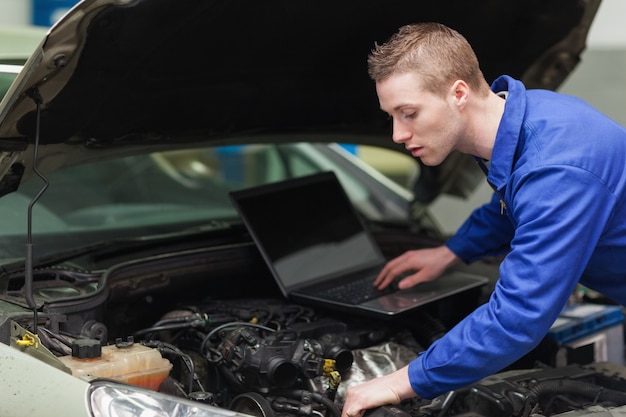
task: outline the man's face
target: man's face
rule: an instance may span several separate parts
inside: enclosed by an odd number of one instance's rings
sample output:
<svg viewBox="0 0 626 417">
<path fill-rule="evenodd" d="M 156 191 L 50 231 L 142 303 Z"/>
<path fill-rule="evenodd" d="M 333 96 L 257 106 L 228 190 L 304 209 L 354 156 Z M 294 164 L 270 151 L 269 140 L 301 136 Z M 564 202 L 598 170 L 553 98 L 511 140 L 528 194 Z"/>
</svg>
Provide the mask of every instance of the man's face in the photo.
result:
<svg viewBox="0 0 626 417">
<path fill-rule="evenodd" d="M 410 73 L 403 73 L 392 76 L 376 84 L 376 88 L 381 109 L 389 114 L 393 120 L 393 141 L 404 145 L 413 156 L 420 158 L 425 165 L 433 166 L 438 165 L 454 150 L 458 148 L 462 135 L 463 129 L 461 116 L 455 104 L 453 91 L 446 92 L 446 96 L 435 95 L 422 87 L 422 81 L 418 74 Z"/>
</svg>

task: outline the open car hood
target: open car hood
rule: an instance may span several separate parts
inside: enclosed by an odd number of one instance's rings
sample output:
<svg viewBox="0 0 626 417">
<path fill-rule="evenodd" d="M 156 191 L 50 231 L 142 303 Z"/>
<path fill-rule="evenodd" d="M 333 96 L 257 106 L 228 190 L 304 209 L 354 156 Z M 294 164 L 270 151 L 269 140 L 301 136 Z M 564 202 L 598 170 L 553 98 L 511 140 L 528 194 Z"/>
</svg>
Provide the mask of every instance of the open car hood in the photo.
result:
<svg viewBox="0 0 626 417">
<path fill-rule="evenodd" d="M 462 32 L 475 48 L 488 82 L 503 73 L 522 79 L 529 88 L 556 89 L 577 64 L 600 0 L 473 2 L 454 0 L 430 2 L 410 0 L 377 1 L 347 0 L 296 1 L 292 0 L 90 0 L 81 2 L 56 24 L 32 55 L 0 105 L 0 194 L 8 193 L 31 175 L 32 153 L 28 146 L 39 141 L 39 169 L 45 172 L 66 164 L 99 159 L 111 154 L 130 153 L 137 147 L 153 146 L 154 150 L 203 141 L 223 144 L 282 139 L 286 141 L 342 141 L 396 147 L 390 138 L 390 123 L 379 109 L 373 82 L 368 78 L 366 59 L 375 42 L 383 42 L 402 25 L 422 21 L 440 21 Z M 461 169 L 474 166 L 466 163 L 462 156 L 454 155 L 436 170 L 436 188 L 463 192 Z"/>
</svg>

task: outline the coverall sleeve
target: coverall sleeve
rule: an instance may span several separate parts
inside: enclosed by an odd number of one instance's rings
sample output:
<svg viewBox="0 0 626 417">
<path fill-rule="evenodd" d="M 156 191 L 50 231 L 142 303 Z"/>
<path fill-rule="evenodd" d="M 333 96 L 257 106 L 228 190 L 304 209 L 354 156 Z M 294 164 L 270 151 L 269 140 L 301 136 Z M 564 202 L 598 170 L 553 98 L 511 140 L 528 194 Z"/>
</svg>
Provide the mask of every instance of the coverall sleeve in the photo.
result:
<svg viewBox="0 0 626 417">
<path fill-rule="evenodd" d="M 615 197 L 598 177 L 583 169 L 569 166 L 549 166 L 533 171 L 517 182 L 512 192 L 514 196 L 513 215 L 518 221 L 510 251 L 500 266 L 500 275 L 490 299 L 434 343 L 422 354 L 409 364 L 409 378 L 415 392 L 425 398 L 432 398 L 447 391 L 467 385 L 502 369 L 532 350 L 546 334 L 562 309 L 582 274 L 600 238 L 615 205 Z"/>
<path fill-rule="evenodd" d="M 502 214 L 500 201 L 494 192 L 491 201 L 473 211 L 471 215 L 461 226 L 455 235 L 446 242 L 446 246 L 466 263 L 470 263 L 476 260 L 489 256 L 501 255 L 509 250 L 509 245 L 513 237 L 514 229 L 512 224 L 506 215 Z"/>
</svg>

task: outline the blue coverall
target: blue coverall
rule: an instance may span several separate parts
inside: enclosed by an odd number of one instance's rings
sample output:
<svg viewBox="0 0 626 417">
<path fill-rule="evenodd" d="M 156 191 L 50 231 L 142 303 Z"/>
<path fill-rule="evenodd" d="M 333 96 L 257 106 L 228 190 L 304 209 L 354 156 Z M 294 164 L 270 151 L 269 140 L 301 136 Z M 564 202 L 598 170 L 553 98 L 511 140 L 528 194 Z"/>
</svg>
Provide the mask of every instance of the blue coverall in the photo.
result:
<svg viewBox="0 0 626 417">
<path fill-rule="evenodd" d="M 477 209 L 446 244 L 455 254 L 468 263 L 486 256 L 507 253 L 499 269 L 500 275 L 490 299 L 409 364 L 409 375 L 412 387 L 422 398 L 432 398 L 447 391 L 464 386 L 500 370 L 532 350 L 543 338 L 561 311 L 578 282 L 601 293 L 626 306 L 626 129 L 581 100 L 574 97 L 545 90 L 526 90 L 522 83 L 507 76 L 501 76 L 491 85 L 494 92 L 508 91 L 504 113 L 498 129 L 487 179 L 497 190 L 491 202 Z M 503 213 L 500 198 L 506 204 Z"/>
</svg>

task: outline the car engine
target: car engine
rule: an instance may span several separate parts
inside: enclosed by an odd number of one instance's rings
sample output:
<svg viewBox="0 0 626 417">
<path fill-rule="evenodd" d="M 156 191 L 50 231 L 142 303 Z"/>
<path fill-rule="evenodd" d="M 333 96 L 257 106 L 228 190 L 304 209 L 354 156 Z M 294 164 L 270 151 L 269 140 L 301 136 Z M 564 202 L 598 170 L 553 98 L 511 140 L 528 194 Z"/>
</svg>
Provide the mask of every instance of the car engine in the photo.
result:
<svg viewBox="0 0 626 417">
<path fill-rule="evenodd" d="M 314 309 L 276 299 L 236 299 L 232 300 L 214 300 L 205 304 L 182 306 L 165 314 L 150 326 L 137 330 L 124 340 L 118 337 L 113 348 L 123 349 L 135 346 L 156 351 L 171 364 L 166 377 L 152 388 L 161 392 L 260 417 L 324 416 L 338 417 L 347 387 L 398 369 L 417 356 L 427 343 L 441 336 L 441 324 L 426 314 L 420 319 L 431 322 L 430 331 L 417 337 L 405 328 L 374 321 L 350 318 L 339 320 L 331 315 L 319 314 Z M 533 369 L 508 370 L 467 387 L 449 392 L 432 400 L 416 399 L 368 411 L 368 417 L 447 417 L 458 416 L 485 417 L 575 416 L 584 414 L 621 415 L 626 411 L 626 374 L 621 366 L 603 363 L 582 366 L 574 364 L 557 368 L 539 364 Z M 44 344 L 58 356 L 68 355 L 73 348 L 70 335 L 59 335 L 45 327 L 39 331 Z M 91 329 L 105 330 L 91 322 Z"/>
<path fill-rule="evenodd" d="M 79 372 L 128 382 L 171 395 L 259 417 L 339 417 L 347 388 L 403 367 L 433 343 L 480 302 L 479 294 L 459 294 L 458 298 L 437 301 L 406 319 L 382 320 L 359 317 L 292 303 L 277 295 L 257 256 L 250 256 L 251 246 L 246 244 L 234 250 L 232 245 L 221 246 L 220 251 L 193 249 L 114 264 L 101 273 L 67 267 L 39 267 L 35 272 L 32 295 L 40 307 L 35 330 L 33 313 L 23 298 L 24 280 L 21 271 L 0 275 L 1 297 L 0 334 L 3 343 L 14 345 L 24 335 L 36 333 L 50 354 L 77 376 Z M 544 361 L 533 361 L 530 366 L 513 367 L 469 386 L 452 391 L 434 399 L 414 399 L 368 411 L 368 417 L 505 417 L 574 416 L 586 414 L 623 415 L 626 411 L 626 368 L 612 363 L 571 364 L 557 367 Z M 140 369 L 114 374 L 110 369 L 132 360 Z M 98 360 L 99 354 L 116 364 Z M 258 271 L 252 280 L 248 271 Z M 225 297 L 236 292 L 241 297 Z"/>
</svg>

